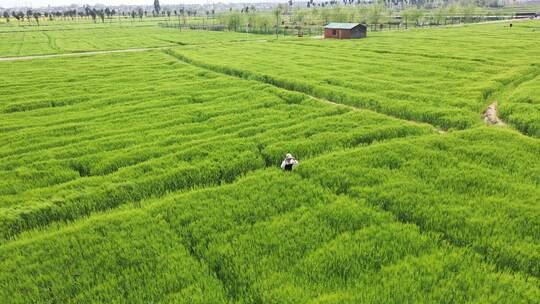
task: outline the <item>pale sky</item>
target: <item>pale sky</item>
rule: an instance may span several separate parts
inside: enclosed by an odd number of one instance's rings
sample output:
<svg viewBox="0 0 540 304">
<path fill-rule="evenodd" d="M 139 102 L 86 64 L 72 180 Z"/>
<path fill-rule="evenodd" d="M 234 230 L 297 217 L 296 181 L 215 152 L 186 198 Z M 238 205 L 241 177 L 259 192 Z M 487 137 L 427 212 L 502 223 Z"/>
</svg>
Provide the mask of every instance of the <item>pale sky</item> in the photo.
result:
<svg viewBox="0 0 540 304">
<path fill-rule="evenodd" d="M 62 6 L 69 5 L 74 3 L 79 5 L 88 4 L 93 5 L 98 3 L 106 5 L 119 5 L 123 4 L 140 5 L 153 5 L 153 0 L 86 0 L 88 1 L 82 0 L 0 0 L 0 7 L 6 8 L 22 6 L 41 7 L 46 7 L 47 5 L 56 6 Z M 211 4 L 212 2 L 216 3 L 220 2 L 227 3 L 231 2 L 235 3 L 250 2 L 248 3 L 259 2 L 273 2 L 260 0 L 259 1 L 249 0 L 214 0 L 216 1 L 208 0 L 160 0 L 160 4 L 198 4 L 196 3 L 204 4 L 208 3 Z M 286 2 L 285 0 L 281 2 Z"/>
</svg>

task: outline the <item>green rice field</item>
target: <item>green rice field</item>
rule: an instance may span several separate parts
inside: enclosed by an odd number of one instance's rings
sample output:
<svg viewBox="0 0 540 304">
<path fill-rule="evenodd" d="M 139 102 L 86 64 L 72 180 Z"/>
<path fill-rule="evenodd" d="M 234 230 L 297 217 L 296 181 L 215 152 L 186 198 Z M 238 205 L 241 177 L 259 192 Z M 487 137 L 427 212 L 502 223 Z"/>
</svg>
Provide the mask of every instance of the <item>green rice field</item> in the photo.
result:
<svg viewBox="0 0 540 304">
<path fill-rule="evenodd" d="M 104 24 L 56 25 L 45 29 L 0 25 L 0 300 L 5 303 L 540 303 L 540 21 L 514 22 L 512 28 L 503 23 L 370 33 L 365 40 L 337 40 L 167 29 L 153 24 Z M 485 122 L 482 114 L 495 102 L 502 122 L 494 125 Z M 301 162 L 290 173 L 279 168 L 286 153 L 292 153 Z"/>
</svg>

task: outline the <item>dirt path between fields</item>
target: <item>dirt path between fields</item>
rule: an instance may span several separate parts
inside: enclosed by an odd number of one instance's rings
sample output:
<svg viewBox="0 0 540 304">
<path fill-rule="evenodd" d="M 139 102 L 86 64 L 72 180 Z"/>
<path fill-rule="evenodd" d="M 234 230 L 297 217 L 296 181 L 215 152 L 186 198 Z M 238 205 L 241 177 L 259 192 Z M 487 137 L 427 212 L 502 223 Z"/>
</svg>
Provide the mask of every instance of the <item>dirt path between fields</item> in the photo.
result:
<svg viewBox="0 0 540 304">
<path fill-rule="evenodd" d="M 92 51 L 85 52 L 65 53 L 58 54 L 36 55 L 25 56 L 11 57 L 0 57 L 0 62 L 5 61 L 17 61 L 24 60 L 41 59 L 61 57 L 69 57 L 89 55 L 109 54 L 114 53 L 143 52 L 168 48 L 169 47 L 154 47 L 152 48 L 138 48 L 126 49 L 114 50 Z"/>
<path fill-rule="evenodd" d="M 167 49 L 172 47 L 183 46 L 190 46 L 211 44 L 232 43 L 255 42 L 267 42 L 270 40 L 264 39 L 242 39 L 220 42 L 213 42 L 197 44 L 189 44 L 167 40 L 159 39 L 166 42 L 172 43 L 175 45 L 170 45 L 158 47 L 138 48 L 123 49 L 113 50 L 104 50 L 90 51 L 67 53 L 57 53 L 53 54 L 33 55 L 24 56 L 8 57 L 0 57 L 0 62 L 7 61 L 18 61 L 23 60 L 42 59 L 62 57 L 70 57 L 88 55 L 94 55 L 105 54 L 118 53 L 141 52 L 156 50 L 162 50 Z"/>
<path fill-rule="evenodd" d="M 480 22 L 472 23 L 468 23 L 450 24 L 439 26 L 442 27 L 461 27 L 465 26 L 482 25 L 490 24 L 505 23 L 514 23 L 528 21 L 533 20 L 537 20 L 535 19 L 526 18 L 523 18 L 519 19 L 512 19 L 496 20 Z"/>
<path fill-rule="evenodd" d="M 493 102 L 493 103 L 489 105 L 487 109 L 482 116 L 483 117 L 485 122 L 490 125 L 505 125 L 505 124 L 498 116 L 498 104 L 497 102 Z"/>
</svg>

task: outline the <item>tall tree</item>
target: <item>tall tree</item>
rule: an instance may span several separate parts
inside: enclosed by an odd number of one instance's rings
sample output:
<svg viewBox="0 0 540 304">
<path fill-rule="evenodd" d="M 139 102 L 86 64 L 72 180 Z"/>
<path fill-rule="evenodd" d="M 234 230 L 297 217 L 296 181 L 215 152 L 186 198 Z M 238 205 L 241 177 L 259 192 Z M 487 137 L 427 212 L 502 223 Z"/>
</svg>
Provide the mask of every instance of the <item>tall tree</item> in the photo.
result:
<svg viewBox="0 0 540 304">
<path fill-rule="evenodd" d="M 161 10 L 159 0 L 154 0 L 154 10 L 156 15 L 159 15 L 160 13 L 160 8 Z"/>
<path fill-rule="evenodd" d="M 105 17 L 105 13 L 103 9 L 101 9 L 97 11 L 97 13 L 100 18 L 102 22 L 103 23 L 104 23 Z"/>
<path fill-rule="evenodd" d="M 278 38 L 279 32 L 279 25 L 280 19 L 283 9 L 282 5 L 280 4 L 274 9 L 273 13 L 276 19 L 275 18 L 276 22 L 275 27 L 276 38 Z"/>
<path fill-rule="evenodd" d="M 28 11 L 27 9 L 26 16 L 27 20 L 30 25 L 31 23 L 31 19 L 33 16 L 33 11 L 29 9 Z"/>
<path fill-rule="evenodd" d="M 38 26 L 39 26 L 39 20 L 41 16 L 41 13 L 39 12 L 34 12 L 33 14 L 33 18 L 34 18 Z"/>
</svg>

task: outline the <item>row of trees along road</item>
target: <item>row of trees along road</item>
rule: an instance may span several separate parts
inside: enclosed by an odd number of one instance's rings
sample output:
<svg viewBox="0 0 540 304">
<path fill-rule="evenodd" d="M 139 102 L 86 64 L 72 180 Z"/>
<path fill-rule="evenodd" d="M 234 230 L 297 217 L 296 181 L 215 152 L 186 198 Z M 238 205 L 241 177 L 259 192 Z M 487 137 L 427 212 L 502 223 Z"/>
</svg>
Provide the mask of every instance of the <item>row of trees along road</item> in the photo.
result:
<svg viewBox="0 0 540 304">
<path fill-rule="evenodd" d="M 246 31 L 264 33 L 273 32 L 277 33 L 281 30 L 292 29 L 301 31 L 305 28 L 319 28 L 319 33 L 321 26 L 330 22 L 357 22 L 372 25 L 379 25 L 383 24 L 398 27 L 418 26 L 479 21 L 481 15 L 486 16 L 493 13 L 470 3 L 462 4 L 458 2 L 430 9 L 416 6 L 411 6 L 400 9 L 393 8 L 382 3 L 375 4 L 345 5 L 331 3 L 318 5 L 308 2 L 309 8 L 299 7 L 295 8 L 287 5 L 279 5 L 271 12 L 256 12 L 254 8 L 246 7 L 239 11 L 231 11 L 225 14 L 219 14 L 219 23 L 232 31 Z M 371 29 L 376 30 L 381 27 L 377 26 Z"/>
<path fill-rule="evenodd" d="M 119 12 L 114 9 L 109 8 L 101 9 L 91 8 L 86 6 L 83 10 L 71 10 L 48 12 L 40 12 L 29 10 L 25 11 L 3 11 L 1 15 L 8 24 L 13 18 L 20 23 L 27 21 L 30 26 L 31 24 L 39 25 L 41 20 L 46 19 L 50 21 L 57 20 L 78 20 L 91 19 L 95 22 L 100 21 L 104 23 L 107 20 L 112 21 L 114 17 L 137 18 L 141 20 L 145 17 L 166 17 L 170 18 L 172 15 L 183 18 L 185 24 L 188 18 L 198 16 L 198 11 L 182 8 L 178 10 L 161 10 L 157 14 L 155 10 L 150 13 L 146 10 L 139 8 L 129 11 L 123 11 Z M 209 10 L 205 12 L 207 17 L 216 15 L 214 10 Z"/>
<path fill-rule="evenodd" d="M 104 23 L 106 19 L 112 20 L 113 17 L 117 16 L 137 18 L 149 17 L 148 11 L 139 8 L 129 11 L 124 11 L 118 12 L 116 9 L 107 7 L 102 9 L 93 8 L 86 4 L 81 10 L 73 9 L 58 11 L 47 11 L 43 12 L 39 11 L 34 11 L 30 9 L 25 11 L 15 10 L 4 10 L 1 15 L 8 23 L 13 19 L 17 20 L 20 23 L 26 20 L 30 25 L 34 19 L 36 25 L 40 25 L 40 21 L 44 18 L 51 21 L 57 19 L 69 20 L 84 19 L 91 19 L 95 22 L 99 20 Z M 151 16 L 165 16 L 167 13 L 170 17 L 171 11 L 162 11 L 159 0 L 154 0 L 154 9 L 152 12 Z M 179 12 L 182 14 L 187 13 L 189 16 L 197 14 L 190 11 L 186 11 L 182 8 Z"/>
<path fill-rule="evenodd" d="M 460 16 L 458 22 L 467 22 L 475 16 L 490 11 L 482 11 L 477 5 L 480 1 L 485 5 L 491 6 L 495 4 L 491 0 L 465 0 L 452 2 L 448 1 L 439 2 L 419 0 L 380 0 L 376 3 L 368 4 L 359 0 L 349 0 L 316 2 L 309 0 L 306 5 L 301 7 L 289 0 L 288 4 L 279 4 L 271 11 L 257 11 L 256 6 L 250 5 L 234 11 L 231 7 L 228 12 L 217 13 L 218 25 L 215 24 L 216 14 L 214 10 L 207 10 L 201 14 L 195 9 L 187 9 L 183 7 L 173 10 L 161 7 L 159 0 L 154 0 L 153 10 L 149 12 L 139 7 L 129 11 L 118 11 L 113 8 L 96 9 L 86 5 L 80 10 L 75 9 L 53 12 L 25 11 L 5 11 L 1 14 L 8 23 L 12 17 L 21 23 L 26 20 L 30 24 L 39 25 L 40 20 L 68 19 L 72 20 L 83 19 L 91 19 L 95 22 L 108 20 L 112 21 L 115 16 L 127 18 L 138 18 L 142 21 L 143 17 L 167 17 L 170 25 L 172 15 L 178 18 L 178 26 L 187 25 L 190 18 L 195 18 L 189 24 L 196 27 L 198 21 L 201 26 L 208 26 L 210 17 L 212 21 L 212 26 L 220 26 L 232 31 L 255 31 L 263 33 L 279 32 L 280 28 L 300 30 L 305 27 L 318 27 L 329 22 L 357 22 L 369 24 L 398 23 L 406 27 L 410 24 L 418 25 L 425 23 L 445 24 L 449 19 L 453 24 L 456 16 Z"/>
<path fill-rule="evenodd" d="M 52 21 L 56 19 L 71 20 L 90 18 L 96 23 L 98 19 L 105 23 L 105 19 L 111 19 L 120 14 L 114 9 L 107 8 L 103 9 L 90 8 L 89 6 L 85 6 L 82 10 L 71 10 L 48 12 L 41 12 L 29 10 L 25 12 L 21 11 L 5 11 L 1 14 L 8 23 L 11 18 L 15 19 L 20 22 L 27 21 L 30 25 L 33 19 L 38 26 L 41 19 L 44 18 Z M 144 12 L 140 9 L 129 12 L 122 12 L 121 16 L 137 16 L 142 18 Z"/>
</svg>

